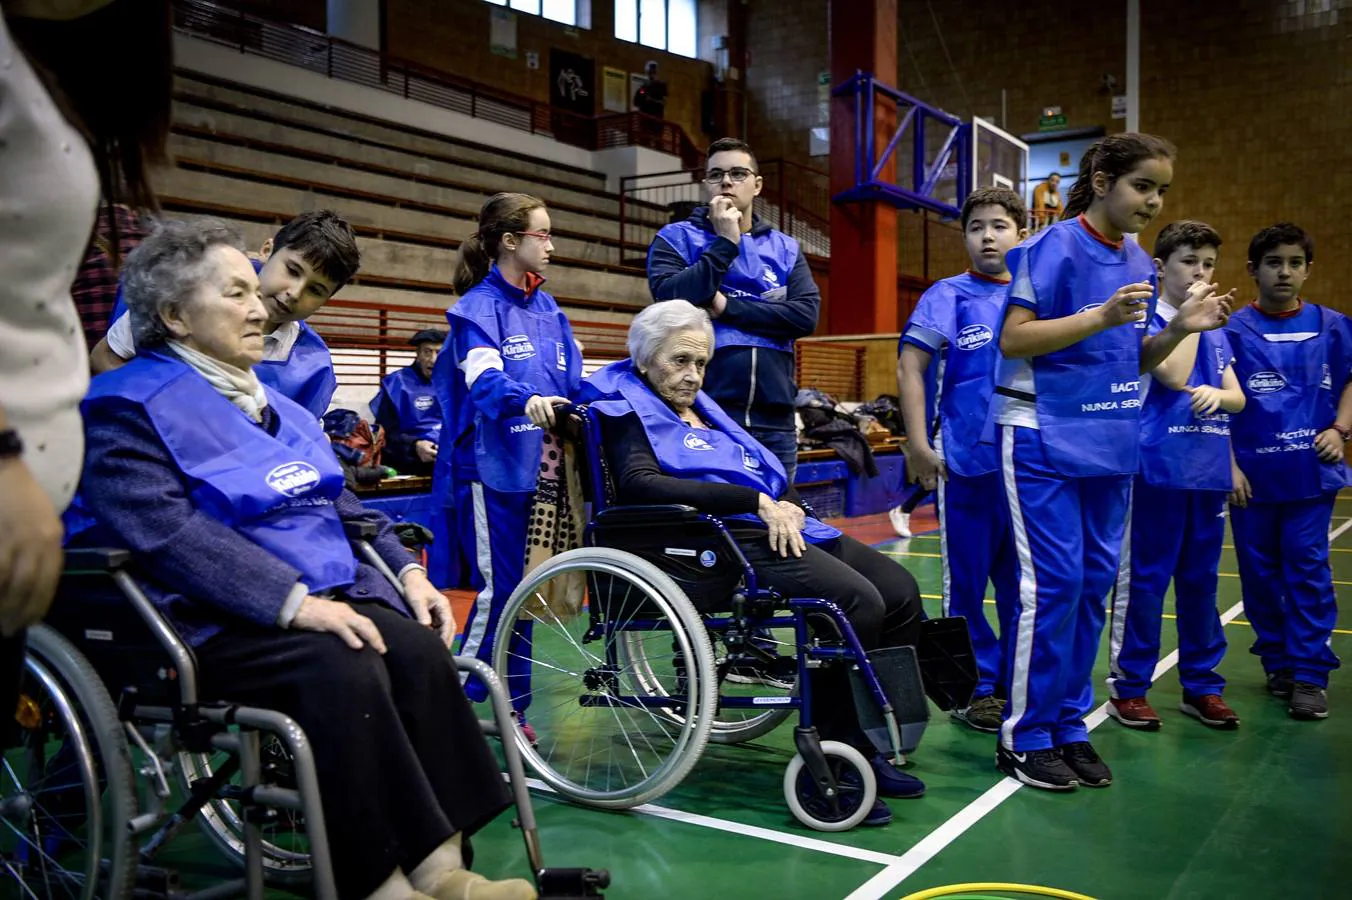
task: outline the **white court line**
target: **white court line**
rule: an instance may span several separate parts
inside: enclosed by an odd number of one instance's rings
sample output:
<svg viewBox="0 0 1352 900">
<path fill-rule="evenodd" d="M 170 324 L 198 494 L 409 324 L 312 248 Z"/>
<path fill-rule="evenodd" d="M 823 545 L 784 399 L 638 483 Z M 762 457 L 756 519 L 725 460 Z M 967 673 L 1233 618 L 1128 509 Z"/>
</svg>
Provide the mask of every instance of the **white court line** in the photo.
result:
<svg viewBox="0 0 1352 900">
<path fill-rule="evenodd" d="M 1022 787 L 1022 782 L 1006 777 L 938 828 L 933 831 L 899 858 L 847 896 L 844 900 L 881 900 L 889 895 L 903 882 Z M 1091 732 L 1108 719 L 1106 702 L 1085 719 L 1086 727 Z M 1156 681 L 1178 663 L 1178 654 L 1176 649 L 1157 664 L 1154 675 Z M 1227 624 L 1242 613 L 1242 601 L 1226 610 L 1221 617 L 1222 625 Z"/>
<path fill-rule="evenodd" d="M 705 827 L 730 833 L 770 841 L 803 849 L 826 853 L 885 866 L 896 862 L 900 856 L 848 846 L 815 838 L 798 835 L 683 811 L 652 804 L 644 804 L 626 811 L 683 823 Z M 527 783 L 531 788 L 550 793 L 557 793 L 554 789 L 538 779 L 528 778 Z"/>
<path fill-rule="evenodd" d="M 1023 786 L 1022 782 L 1006 777 L 928 835 L 899 858 L 847 896 L 844 900 L 881 900 L 890 894 L 903 882 Z M 1154 674 L 1155 682 L 1178 663 L 1178 653 L 1176 649 L 1157 664 Z M 1093 731 L 1108 718 L 1107 710 L 1109 704 L 1105 703 L 1086 718 L 1087 730 Z M 1222 625 L 1227 625 L 1242 614 L 1243 606 L 1242 600 L 1225 611 L 1220 618 Z M 1332 530 L 1329 534 L 1330 541 L 1337 535 Z"/>
<path fill-rule="evenodd" d="M 1336 540 L 1340 536 L 1351 528 L 1352 528 L 1352 519 L 1348 519 L 1330 533 L 1330 541 Z"/>
</svg>

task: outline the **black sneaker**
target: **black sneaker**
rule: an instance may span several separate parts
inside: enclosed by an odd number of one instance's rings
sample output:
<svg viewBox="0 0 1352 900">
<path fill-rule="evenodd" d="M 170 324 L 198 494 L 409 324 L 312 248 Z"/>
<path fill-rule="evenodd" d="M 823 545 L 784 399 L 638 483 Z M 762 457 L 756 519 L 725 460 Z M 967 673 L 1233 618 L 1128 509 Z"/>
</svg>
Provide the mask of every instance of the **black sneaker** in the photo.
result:
<svg viewBox="0 0 1352 900">
<path fill-rule="evenodd" d="M 1066 764 L 1058 750 L 1049 749 L 1020 752 L 1011 751 L 999 743 L 996 755 L 996 768 L 1004 774 L 1030 786 L 1055 791 L 1067 791 L 1075 789 L 1078 783 L 1076 773 Z"/>
<path fill-rule="evenodd" d="M 1297 681 L 1294 685 L 1289 700 L 1288 712 L 1293 718 L 1305 720 L 1324 719 L 1329 715 L 1326 691 L 1315 684 Z"/>
<path fill-rule="evenodd" d="M 1293 680 L 1291 670 L 1281 670 L 1267 674 L 1266 690 L 1272 695 L 1284 699 L 1290 698 L 1293 690 Z"/>
<path fill-rule="evenodd" d="M 1065 763 L 1073 772 L 1079 784 L 1088 787 L 1106 787 L 1112 783 L 1111 771 L 1088 741 L 1070 743 L 1058 748 Z"/>
</svg>

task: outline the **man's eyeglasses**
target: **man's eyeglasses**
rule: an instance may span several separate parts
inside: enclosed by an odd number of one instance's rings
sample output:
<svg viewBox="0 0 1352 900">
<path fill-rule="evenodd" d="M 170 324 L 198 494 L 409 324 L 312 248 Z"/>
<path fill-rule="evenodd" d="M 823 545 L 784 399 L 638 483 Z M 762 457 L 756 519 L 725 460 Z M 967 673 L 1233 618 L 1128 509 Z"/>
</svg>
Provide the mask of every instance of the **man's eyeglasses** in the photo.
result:
<svg viewBox="0 0 1352 900">
<path fill-rule="evenodd" d="M 730 178 L 733 183 L 742 183 L 757 173 L 747 168 L 741 167 L 736 167 L 728 170 L 716 169 L 708 170 L 704 178 L 705 182 L 712 185 L 721 184 L 725 178 Z"/>
</svg>

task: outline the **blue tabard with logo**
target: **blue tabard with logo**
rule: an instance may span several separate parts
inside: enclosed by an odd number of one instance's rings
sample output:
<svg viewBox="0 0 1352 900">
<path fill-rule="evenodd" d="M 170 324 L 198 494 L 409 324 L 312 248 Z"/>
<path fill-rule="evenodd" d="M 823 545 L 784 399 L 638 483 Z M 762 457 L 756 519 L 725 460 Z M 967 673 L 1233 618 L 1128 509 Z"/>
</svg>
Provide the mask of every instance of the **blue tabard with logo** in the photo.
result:
<svg viewBox="0 0 1352 900">
<path fill-rule="evenodd" d="M 487 277 L 463 296 L 448 312 L 455 352 L 448 355 L 448 366 L 434 369 L 434 382 L 442 371 L 451 381 L 449 416 L 454 416 L 456 438 L 455 480 L 478 480 L 493 490 L 504 492 L 534 492 L 538 483 L 543 434 L 524 413 L 524 402 L 530 395 L 576 397 L 581 374 L 581 361 L 568 320 L 549 294 L 538 288 L 528 294 L 504 280 L 495 265 Z M 463 374 L 454 370 L 454 360 L 461 355 L 457 341 L 486 340 L 499 352 L 508 384 L 503 390 L 516 389 L 523 412 L 492 419 L 474 404 Z M 461 441 L 472 441 L 472 457 L 460 450 Z"/>
<path fill-rule="evenodd" d="M 438 444 L 442 428 L 442 413 L 432 381 L 423 378 L 416 363 L 386 375 L 382 382 L 382 389 L 398 415 L 401 433 L 416 435 L 418 440 L 427 440 Z M 379 396 L 370 403 L 372 414 L 378 414 Z"/>
<path fill-rule="evenodd" d="M 1265 335 L 1283 336 L 1289 326 L 1248 306 L 1232 314 L 1226 329 L 1234 352 L 1236 373 L 1248 399 L 1244 410 L 1232 418 L 1232 437 L 1236 461 L 1251 483 L 1254 502 L 1282 502 L 1309 499 L 1338 490 L 1349 483 L 1346 462 L 1322 463 L 1312 445 L 1316 436 L 1334 423 L 1341 393 L 1352 371 L 1346 320 L 1339 313 L 1309 303 L 1301 315 L 1318 334 L 1305 340 L 1269 340 Z"/>
<path fill-rule="evenodd" d="M 781 498 L 788 482 L 784 468 L 775 456 L 740 427 L 702 391 L 697 394 L 693 407 L 702 420 L 714 426 L 710 429 L 693 428 L 653 392 L 635 370 L 630 359 L 604 366 L 583 382 L 581 397 L 593 412 L 614 417 L 636 413 L 665 475 L 711 483 L 732 484 L 752 488 L 775 499 Z M 811 517 L 805 519 L 803 538 L 813 544 L 836 540 L 842 532 Z M 749 513 L 724 518 L 761 522 L 760 517 Z"/>
<path fill-rule="evenodd" d="M 1232 486 L 1230 467 L 1230 414 L 1222 410 L 1201 417 L 1191 409 L 1192 395 L 1186 390 L 1173 390 L 1152 379 L 1145 398 L 1141 419 L 1141 476 L 1148 483 L 1159 487 L 1188 490 L 1230 491 Z M 1225 370 L 1234 361 L 1229 342 L 1222 330 L 1200 333 L 1195 363 L 1187 381 L 1187 386 L 1220 388 Z M 1151 326 L 1151 333 L 1161 332 L 1167 323 L 1157 314 Z"/>
<path fill-rule="evenodd" d="M 191 505 L 256 543 L 301 573 L 300 579 L 315 594 L 353 584 L 356 562 L 333 501 L 344 491 L 344 474 L 318 422 L 309 412 L 272 389 L 264 389 L 280 423 L 276 437 L 269 435 L 214 389 L 202 376 L 167 350 L 143 352 L 125 366 L 94 379 L 83 407 L 88 410 L 107 402 L 133 403 L 141 407 L 184 477 Z"/>
<path fill-rule="evenodd" d="M 787 296 L 787 285 L 799 255 L 799 246 L 796 240 L 775 229 L 760 235 L 744 234 L 738 244 L 738 255 L 718 288 L 729 298 L 737 297 L 747 301 L 770 303 L 783 301 Z M 659 233 L 682 258 L 688 267 L 698 261 L 710 244 L 723 238 L 691 221 L 681 221 L 664 226 Z M 749 333 L 737 327 L 714 319 L 715 349 L 737 346 L 758 347 L 793 353 L 794 341 Z"/>
<path fill-rule="evenodd" d="M 261 361 L 253 367 L 260 381 L 309 411 L 315 419 L 321 418 L 327 411 L 337 386 L 337 382 L 329 349 L 321 337 L 305 322 L 299 322 L 300 333 L 286 361 Z"/>
<path fill-rule="evenodd" d="M 1154 318 L 1156 298 L 1151 297 L 1144 320 L 1107 329 L 1060 350 L 1032 358 L 1037 418 L 1041 441 L 1050 464 L 1063 475 L 1077 477 L 1137 474 L 1139 464 L 1141 388 L 1140 353 L 1147 322 Z M 1007 253 L 1006 260 L 1013 277 L 1001 323 L 1011 303 L 1033 310 L 1039 319 L 1063 318 L 1103 304 L 1122 286 L 1142 282 L 1158 284 L 1151 257 L 1131 240 L 1114 247 L 1091 233 L 1082 218 L 1058 222 Z"/>
<path fill-rule="evenodd" d="M 1000 357 L 996 337 L 1009 284 L 968 272 L 938 281 L 922 297 L 908 324 L 941 336 L 944 340 L 942 378 L 939 393 L 940 448 L 947 467 L 958 475 L 974 477 L 995 471 L 999 462 L 994 446 L 981 440 L 993 388 L 992 375 Z M 933 348 L 909 335 L 902 339 L 933 353 Z"/>
</svg>

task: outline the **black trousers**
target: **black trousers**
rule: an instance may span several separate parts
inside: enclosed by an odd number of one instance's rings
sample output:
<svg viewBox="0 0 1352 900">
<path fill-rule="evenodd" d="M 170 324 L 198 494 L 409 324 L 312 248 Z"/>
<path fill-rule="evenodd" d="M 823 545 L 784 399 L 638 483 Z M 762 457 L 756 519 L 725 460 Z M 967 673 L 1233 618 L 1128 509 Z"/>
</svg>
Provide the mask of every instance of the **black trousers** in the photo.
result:
<svg viewBox="0 0 1352 900">
<path fill-rule="evenodd" d="M 21 632 L 8 638 L 0 637 L 0 749 L 5 748 L 14 736 L 15 722 L 25 651 L 25 632 Z"/>
<path fill-rule="evenodd" d="M 781 557 L 771 549 L 764 529 L 735 528 L 732 533 L 762 584 L 788 597 L 818 597 L 836 602 L 844 612 L 865 649 L 917 644 L 923 613 L 918 583 L 908 570 L 876 550 L 846 535 L 825 545 L 808 545 L 802 557 Z M 859 728 L 848 673 L 844 666 L 826 666 L 812 671 L 812 716 L 822 739 L 846 742 L 871 757 L 876 751 Z"/>
<path fill-rule="evenodd" d="M 306 733 L 313 748 L 339 895 L 344 898 L 365 898 L 399 866 L 408 872 L 454 833 L 472 834 L 509 805 L 510 798 L 500 771 L 462 689 L 453 660 L 432 631 L 384 607 L 373 604 L 354 604 L 380 631 L 389 651 L 383 656 L 368 647 L 356 652 L 332 634 L 234 625 L 197 648 L 204 696 L 277 710 L 294 718 Z"/>
</svg>

